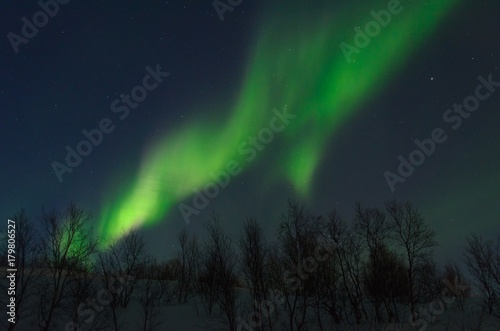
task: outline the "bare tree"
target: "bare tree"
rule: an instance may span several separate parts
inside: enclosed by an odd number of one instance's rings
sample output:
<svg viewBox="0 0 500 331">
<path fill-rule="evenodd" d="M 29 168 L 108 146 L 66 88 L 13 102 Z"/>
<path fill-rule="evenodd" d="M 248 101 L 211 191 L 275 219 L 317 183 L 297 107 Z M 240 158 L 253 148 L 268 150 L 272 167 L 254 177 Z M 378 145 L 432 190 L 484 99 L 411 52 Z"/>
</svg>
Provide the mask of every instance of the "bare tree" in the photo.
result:
<svg viewBox="0 0 500 331">
<path fill-rule="evenodd" d="M 188 288 L 187 271 L 188 266 L 187 249 L 189 239 L 189 235 L 186 229 L 184 227 L 177 236 L 178 241 L 180 246 L 180 251 L 177 255 L 177 261 L 176 276 L 178 287 L 178 303 L 184 302 L 184 299 L 187 295 Z"/>
<path fill-rule="evenodd" d="M 251 301 L 258 305 L 268 299 L 267 296 L 269 288 L 266 279 L 265 269 L 267 258 L 267 252 L 262 229 L 255 219 L 247 219 L 243 226 L 243 232 L 240 238 L 239 244 L 241 253 L 241 265 L 244 277 L 251 292 Z M 260 329 L 263 329 L 263 324 Z"/>
<path fill-rule="evenodd" d="M 142 322 L 140 326 L 141 330 L 146 331 L 150 331 L 157 330 L 163 322 L 163 307 L 169 304 L 174 296 L 174 289 L 171 290 L 168 283 L 165 279 L 162 279 L 161 269 L 153 257 L 149 255 L 146 255 L 141 264 L 141 273 L 138 284 L 137 299 L 142 309 Z"/>
<path fill-rule="evenodd" d="M 283 290 L 285 297 L 285 310 L 288 315 L 287 329 L 291 330 L 300 329 L 305 327 L 307 323 L 308 311 L 310 307 L 310 302 L 314 293 L 314 274 L 307 271 L 309 262 L 315 263 L 312 261 L 317 245 L 315 228 L 313 224 L 316 220 L 315 216 L 307 212 L 304 208 L 295 203 L 289 202 L 288 211 L 283 216 L 280 225 L 278 237 L 281 247 L 282 256 L 285 272 L 285 282 Z"/>
<path fill-rule="evenodd" d="M 354 231 L 362 239 L 364 244 L 368 251 L 369 260 L 367 265 L 368 269 L 364 276 L 366 285 L 368 286 L 370 296 L 375 312 L 377 323 L 385 322 L 381 312 L 382 305 L 384 306 L 388 316 L 389 322 L 396 316 L 391 307 L 391 299 L 383 289 L 385 286 L 384 278 L 389 275 L 383 275 L 383 269 L 389 267 L 391 256 L 387 249 L 390 227 L 385 214 L 376 208 L 362 208 L 360 203 L 357 203 L 355 210 Z M 376 281 L 380 281 L 380 284 L 372 284 Z"/>
<path fill-rule="evenodd" d="M 432 248 L 437 245 L 435 239 L 435 233 L 428 227 L 417 208 L 413 206 L 410 202 L 401 203 L 393 201 L 386 204 L 386 210 L 392 221 L 392 237 L 394 241 L 403 251 L 403 256 L 407 265 L 407 275 L 410 287 L 409 299 L 412 316 L 414 317 L 416 301 L 416 284 L 415 279 L 417 267 L 423 263 L 432 256 Z"/>
<path fill-rule="evenodd" d="M 464 313 L 466 300 L 471 294 L 471 289 L 470 284 L 461 270 L 458 265 L 454 262 L 450 260 L 448 264 L 445 266 L 443 274 L 443 282 L 451 293 L 452 296 L 457 299 L 458 305 Z"/>
<path fill-rule="evenodd" d="M 201 260 L 202 268 L 199 281 L 202 285 L 202 293 L 209 308 L 210 314 L 215 303 L 223 315 L 229 330 L 236 330 L 237 326 L 236 321 L 236 292 L 237 276 L 236 271 L 237 261 L 231 240 L 223 231 L 220 224 L 218 215 L 214 213 L 211 220 L 206 227 L 208 237 L 205 243 Z"/>
<path fill-rule="evenodd" d="M 363 238 L 370 254 L 376 251 L 381 246 L 387 245 L 390 233 L 390 226 L 389 222 L 386 218 L 386 216 L 383 212 L 376 208 L 362 208 L 360 203 L 357 203 L 355 210 L 354 231 Z"/>
<path fill-rule="evenodd" d="M 45 237 L 43 243 L 42 262 L 47 268 L 44 277 L 48 280 L 40 285 L 39 323 L 41 330 L 46 331 L 52 328 L 60 309 L 67 304 L 66 300 L 72 282 L 78 277 L 80 273 L 91 265 L 91 258 L 96 253 L 98 242 L 92 235 L 88 228 L 89 214 L 84 210 L 71 203 L 62 214 L 55 211 L 42 214 L 42 223 Z"/>
<path fill-rule="evenodd" d="M 415 268 L 415 283 L 417 284 L 417 288 L 415 292 L 416 296 L 416 300 L 421 303 L 426 303 L 431 302 L 437 298 L 439 298 L 444 288 L 444 284 L 442 278 L 441 273 L 436 262 L 430 258 Z"/>
<path fill-rule="evenodd" d="M 340 237 L 346 235 L 346 227 L 338 213 L 334 210 L 329 214 L 328 218 L 323 218 L 317 223 L 319 228 L 318 231 L 319 236 L 317 242 L 321 245 L 322 251 L 317 251 L 315 255 L 321 260 L 318 270 L 318 277 L 316 293 L 317 297 L 317 303 L 321 309 L 325 311 L 331 318 L 334 324 L 339 324 L 344 319 L 343 314 L 346 308 L 346 299 L 342 294 L 342 269 L 340 266 L 341 260 L 338 253 Z"/>
<path fill-rule="evenodd" d="M 330 243 L 338 269 L 339 281 L 338 294 L 341 302 L 337 309 L 342 313 L 345 320 L 350 322 L 353 315 L 356 323 L 358 324 L 369 319 L 364 305 L 364 297 L 362 274 L 364 266 L 363 257 L 363 247 L 362 238 L 346 225 L 338 213 L 334 211 L 329 214 L 327 226 L 325 228 L 326 238 Z"/>
<path fill-rule="evenodd" d="M 199 258 L 199 249 L 196 235 L 190 237 L 185 227 L 177 236 L 180 246 L 180 250 L 177 255 L 177 261 L 175 271 L 175 277 L 178 283 L 177 287 L 178 297 L 178 303 L 186 302 L 190 296 L 194 294 L 195 287 L 194 285 L 197 273 Z"/>
<path fill-rule="evenodd" d="M 282 261 L 282 255 L 281 248 L 278 243 L 273 243 L 268 246 L 268 251 L 266 265 L 267 274 L 266 275 L 269 289 L 268 295 L 270 300 L 266 302 L 265 308 L 268 315 L 267 321 L 270 329 L 272 331 L 276 321 L 279 321 L 284 301 L 283 293 L 286 285 L 283 277 L 285 270 Z"/>
<path fill-rule="evenodd" d="M 71 317 L 71 321 L 76 325 L 83 325 L 85 320 L 81 317 L 87 316 L 81 313 L 83 305 L 88 302 L 89 298 L 95 297 L 97 290 L 94 277 L 95 275 L 94 265 L 90 266 L 82 267 L 79 272 L 72 281 L 68 284 L 67 305 L 67 315 Z M 93 316 L 93 321 L 94 323 L 95 316 Z M 93 324 L 95 327 L 97 324 Z"/>
<path fill-rule="evenodd" d="M 201 254 L 200 261 L 201 267 L 198 276 L 196 284 L 197 291 L 201 298 L 203 307 L 205 308 L 205 312 L 209 315 L 212 315 L 213 309 L 216 304 L 217 296 L 217 285 L 216 281 L 217 271 L 217 258 L 213 251 L 209 252 L 205 251 Z"/>
<path fill-rule="evenodd" d="M 408 296 L 409 288 L 408 278 L 400 276 L 406 272 L 406 268 L 403 261 L 395 253 L 390 251 L 384 245 L 380 245 L 374 250 L 370 251 L 370 256 L 364 271 L 364 283 L 366 292 L 372 300 L 372 301 L 383 305 L 387 319 L 383 318 L 378 310 L 379 306 L 375 305 L 378 323 L 387 323 L 400 322 L 399 318 L 397 306 L 398 301 Z"/>
<path fill-rule="evenodd" d="M 340 260 L 341 273 L 343 282 L 343 291 L 349 302 L 351 314 L 346 314 L 345 319 L 350 321 L 350 315 L 353 315 L 357 324 L 367 320 L 368 317 L 364 302 L 365 296 L 362 281 L 362 273 L 364 268 L 364 264 L 362 256 L 363 252 L 362 246 L 360 238 L 352 233 L 348 233 L 340 247 L 336 250 Z"/>
<path fill-rule="evenodd" d="M 98 257 L 99 261 L 99 270 L 102 276 L 102 281 L 105 288 L 110 289 L 119 287 L 118 291 L 111 291 L 112 296 L 111 301 L 108 307 L 110 309 L 114 327 L 116 331 L 119 331 L 119 316 L 128 305 L 133 296 L 138 280 L 138 276 L 141 271 L 141 264 L 146 255 L 146 245 L 143 235 L 137 230 L 132 230 L 117 240 L 110 243 L 105 251 L 100 253 Z M 124 284 L 120 286 L 117 284 Z"/>
<path fill-rule="evenodd" d="M 478 235 L 472 234 L 467 239 L 467 246 L 464 255 L 464 261 L 468 269 L 485 298 L 485 303 L 489 314 L 500 314 L 498 310 L 498 302 L 500 294 L 500 235 L 495 241 L 491 240 L 484 240 Z"/>
</svg>

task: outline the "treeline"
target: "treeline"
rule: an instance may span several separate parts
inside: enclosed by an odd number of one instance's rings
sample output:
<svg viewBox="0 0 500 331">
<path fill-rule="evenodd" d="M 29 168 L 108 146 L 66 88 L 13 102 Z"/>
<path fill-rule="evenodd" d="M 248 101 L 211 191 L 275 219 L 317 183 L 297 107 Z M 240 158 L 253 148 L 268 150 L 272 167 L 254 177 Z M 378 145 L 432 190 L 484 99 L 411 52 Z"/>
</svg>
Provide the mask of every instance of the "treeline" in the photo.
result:
<svg viewBox="0 0 500 331">
<path fill-rule="evenodd" d="M 379 208 L 367 208 L 357 203 L 353 219 L 346 222 L 335 210 L 326 216 L 316 215 L 297 203 L 290 202 L 271 240 L 267 240 L 260 223 L 251 218 L 243 222 L 239 238 L 230 238 L 222 227 L 219 216 L 214 213 L 205 225 L 205 232 L 197 235 L 185 228 L 178 235 L 179 248 L 173 260 L 157 261 L 148 251 L 146 240 L 140 232 L 132 231 L 113 243 L 102 243 L 92 234 L 88 212 L 71 203 L 64 211 L 43 212 L 38 221 L 41 229 L 37 229 L 22 210 L 12 218 L 16 224 L 16 324 L 8 323 L 8 330 L 14 330 L 21 320 L 29 321 L 36 330 L 54 330 L 62 326 L 66 330 L 156 330 L 162 325 L 166 305 L 191 303 L 198 315 L 203 316 L 207 327 L 234 330 L 305 330 L 310 329 L 327 330 L 345 326 L 405 324 L 416 329 L 425 328 L 447 309 L 458 309 L 466 314 L 471 297 L 477 292 L 481 311 L 485 316 L 500 317 L 500 237 L 494 241 L 485 241 L 472 233 L 466 240 L 466 248 L 459 260 L 440 267 L 433 259 L 433 250 L 437 245 L 435 234 L 416 207 L 409 202 L 392 201 Z M 141 309 L 141 320 L 134 325 L 122 325 L 122 317 L 132 302 Z M 6 303 L 7 283 L 2 283 L 2 305 Z M 3 251 L 3 260 L 7 261 L 7 251 Z M 468 270 L 468 278 L 461 269 Z"/>
</svg>

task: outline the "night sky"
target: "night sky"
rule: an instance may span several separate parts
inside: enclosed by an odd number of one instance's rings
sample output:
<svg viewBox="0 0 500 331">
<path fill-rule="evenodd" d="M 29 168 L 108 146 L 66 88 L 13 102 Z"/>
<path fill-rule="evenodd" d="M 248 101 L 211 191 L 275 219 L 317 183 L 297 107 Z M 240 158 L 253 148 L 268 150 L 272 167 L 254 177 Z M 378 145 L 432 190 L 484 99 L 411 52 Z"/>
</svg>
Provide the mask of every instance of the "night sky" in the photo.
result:
<svg viewBox="0 0 500 331">
<path fill-rule="evenodd" d="M 0 25 L 3 35 L 0 83 L 0 154 L 1 216 L 6 219 L 22 208 L 35 217 L 43 207 L 60 209 L 72 201 L 91 211 L 95 230 L 104 238 L 117 237 L 122 231 L 137 227 L 145 229 L 147 241 L 159 257 L 170 257 L 177 232 L 187 225 L 196 232 L 217 210 L 228 233 L 237 236 L 246 217 L 254 217 L 263 224 L 271 240 L 289 198 L 303 203 L 314 212 L 325 214 L 336 208 L 348 220 L 356 203 L 382 207 L 384 202 L 393 199 L 414 201 L 438 235 L 438 260 L 460 255 L 468 233 L 474 231 L 485 236 L 497 233 L 500 210 L 500 144 L 500 44 L 500 7 L 497 1 L 434 0 L 430 1 L 331 1 L 244 1 L 233 7 L 221 1 L 217 10 L 212 2 L 154 1 L 150 3 L 109 1 L 73 1 L 48 8 L 53 17 L 35 14 L 43 9 L 35 0 L 4 3 Z M 421 162 L 407 178 L 398 172 L 400 157 Z M 34 14 L 41 26 L 34 31 L 22 26 L 33 22 Z M 383 24 L 370 24 L 383 9 L 390 17 L 378 16 Z M 367 24 L 375 29 L 362 41 Z M 420 142 L 428 151 L 414 152 Z"/>
</svg>

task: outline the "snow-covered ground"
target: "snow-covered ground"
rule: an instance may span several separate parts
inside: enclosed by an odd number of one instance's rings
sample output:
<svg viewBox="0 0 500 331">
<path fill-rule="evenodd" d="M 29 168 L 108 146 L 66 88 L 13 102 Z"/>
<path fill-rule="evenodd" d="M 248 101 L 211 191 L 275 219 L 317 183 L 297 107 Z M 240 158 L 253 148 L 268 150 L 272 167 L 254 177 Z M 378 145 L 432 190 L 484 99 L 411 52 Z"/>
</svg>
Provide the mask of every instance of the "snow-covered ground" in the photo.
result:
<svg viewBox="0 0 500 331">
<path fill-rule="evenodd" d="M 384 330 L 388 331 L 405 330 L 431 331 L 436 330 L 477 331 L 481 330 L 488 331 L 500 331 L 500 319 L 493 318 L 481 312 L 481 298 L 475 297 L 466 300 L 465 310 L 460 309 L 456 302 L 450 304 L 443 309 L 438 305 L 419 305 L 418 312 L 418 321 L 413 329 L 409 324 L 407 312 L 401 314 L 406 316 L 402 324 L 382 325 L 351 325 L 346 323 L 339 325 L 329 323 L 330 319 L 325 315 L 323 322 L 323 330 Z M 154 330 L 165 331 L 191 330 L 195 331 L 212 330 L 227 330 L 224 320 L 216 309 L 214 316 L 208 316 L 199 298 L 193 298 L 186 303 L 179 304 L 174 300 L 167 306 L 156 307 L 155 312 L 161 312 L 157 321 L 162 323 Z M 143 330 L 143 309 L 137 300 L 132 300 L 126 310 L 120 312 L 119 319 L 120 330 L 128 331 Z M 104 308 L 101 313 L 95 315 L 87 313 L 81 315 L 82 320 L 88 319 L 88 324 L 84 321 L 79 326 L 81 331 L 92 330 L 99 330 L 93 323 L 99 319 L 109 321 L 111 317 L 103 314 L 110 311 L 108 306 L 103 305 Z M 239 297 L 239 310 L 247 313 L 239 313 L 239 321 L 248 321 L 252 309 L 248 307 L 248 291 L 240 289 L 238 293 Z M 286 323 L 287 319 L 283 307 L 278 305 L 276 309 L 278 316 L 272 315 L 273 330 L 288 330 Z M 26 331 L 39 330 L 36 315 L 32 315 L 29 319 L 19 321 L 16 330 Z M 70 318 L 62 316 L 58 316 L 54 331 L 73 330 L 69 325 Z M 314 316 L 309 317 L 308 327 L 303 330 L 319 330 Z M 7 317 L 4 312 L 0 328 L 5 329 Z M 3 308 L 6 298 L 4 293 L 1 298 Z M 115 330 L 111 326 L 100 330 Z M 238 330 L 253 330 L 242 327 Z"/>
</svg>

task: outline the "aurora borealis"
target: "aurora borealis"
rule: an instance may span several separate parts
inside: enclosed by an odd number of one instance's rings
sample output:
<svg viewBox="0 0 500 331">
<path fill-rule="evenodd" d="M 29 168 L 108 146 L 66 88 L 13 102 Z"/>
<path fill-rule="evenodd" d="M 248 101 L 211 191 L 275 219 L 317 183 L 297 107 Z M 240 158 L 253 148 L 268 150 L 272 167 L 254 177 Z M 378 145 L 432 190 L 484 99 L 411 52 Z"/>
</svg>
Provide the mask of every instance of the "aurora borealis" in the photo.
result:
<svg viewBox="0 0 500 331">
<path fill-rule="evenodd" d="M 389 24 L 355 56 L 355 60 L 348 62 L 343 52 L 339 51 L 339 44 L 354 37 L 353 28 L 360 23 L 375 20 L 369 13 L 378 2 L 367 2 L 357 15 L 336 15 L 330 9 L 323 12 L 319 18 L 308 12 L 300 13 L 300 8 L 291 8 L 295 20 L 278 16 L 273 11 L 259 30 L 267 31 L 256 37 L 239 94 L 227 118 L 220 123 L 206 125 L 202 122 L 193 122 L 155 142 L 145 155 L 137 175 L 133 176 L 128 186 L 115 201 L 106 204 L 101 217 L 101 230 L 104 236 L 116 237 L 132 228 L 156 223 L 183 199 L 213 181 L 212 173 L 220 173 L 231 159 L 242 165 L 242 154 L 238 152 L 238 145 L 250 135 L 263 127 L 274 105 L 289 105 L 297 115 L 297 119 L 291 122 L 283 134 L 291 146 L 283 163 L 274 165 L 269 171 L 274 172 L 276 180 L 289 180 L 303 197 L 308 195 L 317 165 L 321 161 L 326 142 L 349 117 L 380 88 L 384 87 L 387 77 L 397 70 L 439 24 L 457 1 L 448 0 L 425 3 L 409 3 L 389 2 L 398 4 L 398 15 L 393 15 Z M 181 180 L 172 183 L 172 175 Z M 349 8 L 343 8 L 343 14 L 349 13 Z"/>
<path fill-rule="evenodd" d="M 73 1 L 65 4 L 29 42 L 13 52 L 7 33 L 20 33 L 23 15 L 29 18 L 40 9 L 36 2 L 8 3 L 3 20 L 4 44 L 0 90 L 2 113 L 0 180 L 3 190 L 0 206 L 6 217 L 25 207 L 28 214 L 35 215 L 42 209 L 61 208 L 72 200 L 91 212 L 92 229 L 103 239 L 116 239 L 131 228 L 143 228 L 158 256 L 176 244 L 175 236 L 181 228 L 200 229 L 213 210 L 219 212 L 226 228 L 235 232 L 246 217 L 256 217 L 271 234 L 289 197 L 324 215 L 336 207 L 348 219 L 356 200 L 375 207 L 390 199 L 413 200 L 436 231 L 445 255 L 452 255 L 467 233 L 476 230 L 487 234 L 497 227 L 499 186 L 499 95 L 495 93 L 456 130 L 448 130 L 449 137 L 422 166 L 392 193 L 382 174 L 398 167 L 398 155 L 406 155 L 435 129 L 443 125 L 442 114 L 474 91 L 478 76 L 500 78 L 498 2 L 491 0 L 476 3 L 464 0 L 340 1 L 242 1 L 221 21 L 211 2 L 191 4 L 179 2 L 137 3 L 99 2 L 92 5 Z M 51 164 L 65 161 L 65 146 L 77 146 L 84 130 L 91 130 L 108 117 L 115 126 L 80 164 L 59 183 Z M 170 75 L 122 120 L 109 106 L 140 83 L 149 65 L 153 69 L 158 64 Z M 197 197 L 216 185 L 217 192 L 199 209 Z M 356 33 L 365 32 L 368 23 L 372 30 L 365 40 Z M 289 121 L 273 120 L 278 114 L 290 114 Z M 227 184 L 220 178 L 233 169 Z"/>
</svg>

